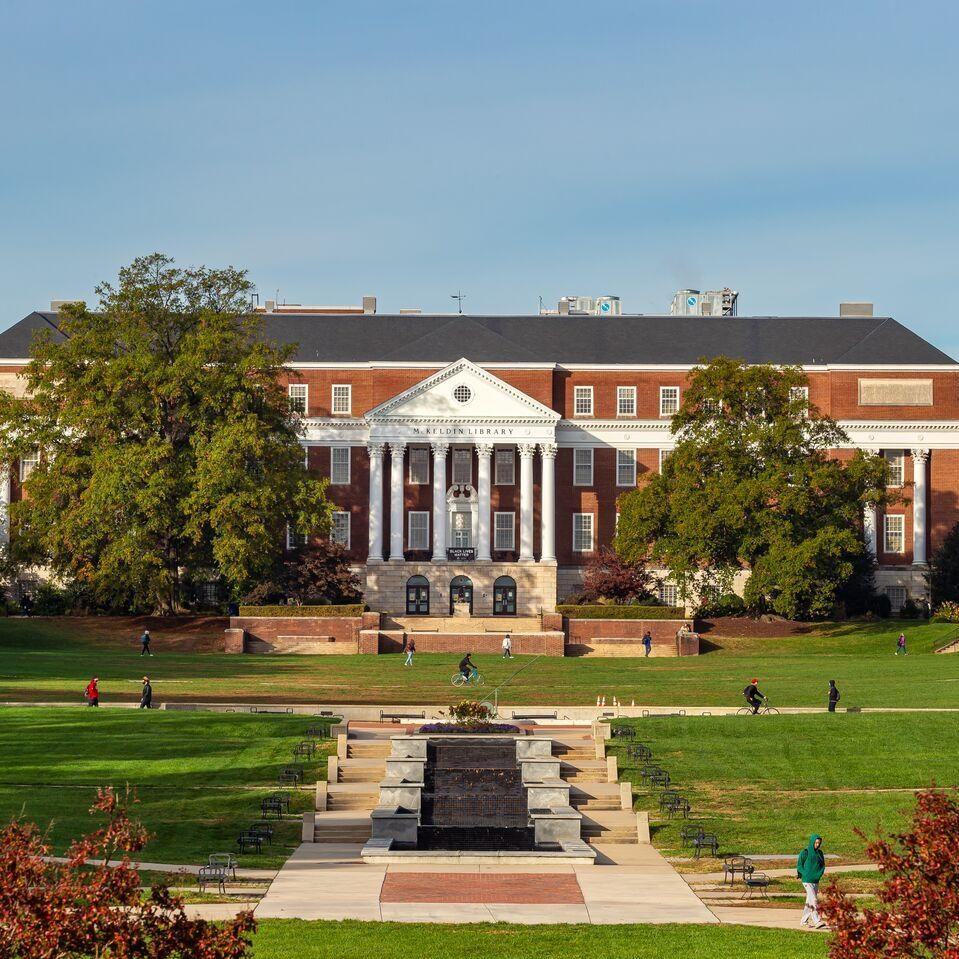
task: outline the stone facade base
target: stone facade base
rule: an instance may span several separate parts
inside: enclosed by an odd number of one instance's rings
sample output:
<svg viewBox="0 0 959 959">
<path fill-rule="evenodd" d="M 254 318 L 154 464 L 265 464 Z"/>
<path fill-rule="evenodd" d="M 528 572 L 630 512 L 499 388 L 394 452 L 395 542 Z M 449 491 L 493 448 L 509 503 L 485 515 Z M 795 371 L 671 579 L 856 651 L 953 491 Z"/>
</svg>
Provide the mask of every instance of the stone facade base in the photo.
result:
<svg viewBox="0 0 959 959">
<path fill-rule="evenodd" d="M 928 567 L 903 566 L 905 567 L 877 567 L 875 573 L 875 579 L 877 591 L 884 592 L 890 587 L 900 587 L 904 589 L 906 598 L 910 598 L 917 602 L 929 600 L 929 587 L 925 577 L 928 572 Z"/>
<path fill-rule="evenodd" d="M 411 576 L 424 576 L 429 584 L 429 616 L 450 616 L 450 583 L 455 576 L 468 577 L 473 585 L 473 616 L 493 616 L 494 583 L 499 577 L 508 576 L 516 582 L 516 615 L 531 616 L 555 610 L 557 591 L 557 567 L 551 564 L 531 563 L 453 563 L 407 562 L 394 564 L 387 562 L 380 564 L 371 564 L 366 567 L 365 601 L 372 608 L 394 616 L 406 616 L 406 585 Z"/>
</svg>

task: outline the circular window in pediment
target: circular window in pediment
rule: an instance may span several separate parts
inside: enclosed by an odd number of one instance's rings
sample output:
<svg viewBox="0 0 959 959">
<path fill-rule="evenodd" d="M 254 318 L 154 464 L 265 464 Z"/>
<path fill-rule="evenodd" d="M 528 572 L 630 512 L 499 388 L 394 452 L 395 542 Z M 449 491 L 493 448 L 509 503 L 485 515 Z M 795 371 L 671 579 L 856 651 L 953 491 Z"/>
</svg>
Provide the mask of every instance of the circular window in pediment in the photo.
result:
<svg viewBox="0 0 959 959">
<path fill-rule="evenodd" d="M 472 393 L 469 387 L 465 385 L 458 385 L 453 392 L 453 396 L 456 401 L 462 404 L 468 403 L 472 396 Z"/>
</svg>

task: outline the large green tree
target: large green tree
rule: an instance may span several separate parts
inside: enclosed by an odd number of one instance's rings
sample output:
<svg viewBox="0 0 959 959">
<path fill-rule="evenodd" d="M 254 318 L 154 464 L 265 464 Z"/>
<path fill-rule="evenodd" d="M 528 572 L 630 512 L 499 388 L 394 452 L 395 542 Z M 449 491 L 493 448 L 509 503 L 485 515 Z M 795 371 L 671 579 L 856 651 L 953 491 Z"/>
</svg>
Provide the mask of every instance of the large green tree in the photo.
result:
<svg viewBox="0 0 959 959">
<path fill-rule="evenodd" d="M 723 356 L 692 370 L 681 408 L 671 423 L 676 447 L 645 485 L 620 497 L 617 549 L 628 561 L 649 558 L 664 565 L 688 597 L 709 590 L 729 591 L 736 572 L 750 570 L 744 599 L 756 611 L 767 609 L 795 619 L 830 615 L 838 600 L 850 599 L 857 581 L 868 590 L 870 565 L 861 533 L 862 509 L 868 502 L 882 507 L 887 502 L 887 467 L 881 458 L 858 451 L 843 463 L 829 452 L 848 445 L 848 438 L 836 423 L 810 406 L 802 388 L 808 383 L 801 369 L 747 364 Z"/>
<path fill-rule="evenodd" d="M 325 481 L 310 477 L 304 466 L 299 424 L 281 385 L 282 368 L 292 350 L 265 342 L 260 318 L 249 310 L 251 283 L 237 269 L 178 268 L 168 256 L 155 254 L 139 258 L 98 289 L 99 305 L 91 310 L 82 303 L 65 306 L 57 319 L 62 337 L 50 332 L 37 337 L 25 375 L 28 393 L 22 398 L 0 395 L 0 454 L 7 462 L 38 449 L 41 459 L 25 483 L 26 497 L 11 507 L 12 550 L 20 560 L 50 567 L 61 578 L 83 581 L 100 600 L 114 606 L 147 607 L 170 612 L 179 606 L 179 585 L 183 577 L 221 576 L 237 594 L 271 566 L 288 525 L 301 532 L 325 532 L 331 519 Z"/>
</svg>

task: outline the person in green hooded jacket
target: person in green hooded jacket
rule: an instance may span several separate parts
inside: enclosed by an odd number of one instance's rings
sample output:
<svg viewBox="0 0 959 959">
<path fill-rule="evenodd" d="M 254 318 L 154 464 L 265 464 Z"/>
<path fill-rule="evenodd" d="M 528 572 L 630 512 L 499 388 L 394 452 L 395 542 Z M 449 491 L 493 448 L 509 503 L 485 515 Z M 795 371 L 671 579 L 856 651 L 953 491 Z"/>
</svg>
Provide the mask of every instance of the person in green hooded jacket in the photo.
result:
<svg viewBox="0 0 959 959">
<path fill-rule="evenodd" d="M 810 921 L 815 928 L 820 928 L 825 925 L 822 921 L 818 911 L 818 885 L 825 871 L 825 861 L 822 849 L 822 837 L 814 833 L 809 839 L 808 845 L 800 852 L 797 862 L 797 876 L 802 883 L 806 893 L 806 899 L 801 922 L 802 926 Z"/>
</svg>

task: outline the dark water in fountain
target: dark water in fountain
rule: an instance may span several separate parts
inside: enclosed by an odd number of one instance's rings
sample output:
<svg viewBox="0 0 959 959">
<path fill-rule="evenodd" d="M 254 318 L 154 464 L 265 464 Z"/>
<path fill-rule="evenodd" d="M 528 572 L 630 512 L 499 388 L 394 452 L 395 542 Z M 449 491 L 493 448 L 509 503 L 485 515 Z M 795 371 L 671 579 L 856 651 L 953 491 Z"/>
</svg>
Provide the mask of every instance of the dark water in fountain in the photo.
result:
<svg viewBox="0 0 959 959">
<path fill-rule="evenodd" d="M 516 760 L 514 740 L 473 740 L 439 739 L 428 742 L 422 802 L 422 818 L 418 833 L 418 849 L 533 850 L 534 831 L 530 823 L 526 791 L 522 782 L 521 769 Z"/>
</svg>

